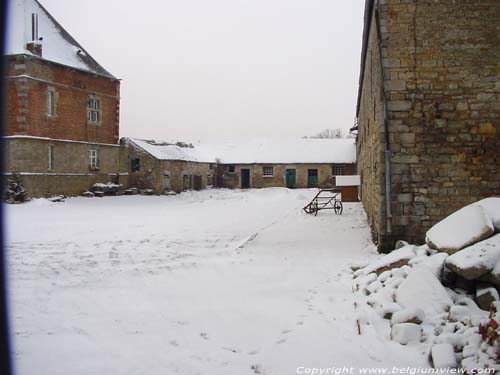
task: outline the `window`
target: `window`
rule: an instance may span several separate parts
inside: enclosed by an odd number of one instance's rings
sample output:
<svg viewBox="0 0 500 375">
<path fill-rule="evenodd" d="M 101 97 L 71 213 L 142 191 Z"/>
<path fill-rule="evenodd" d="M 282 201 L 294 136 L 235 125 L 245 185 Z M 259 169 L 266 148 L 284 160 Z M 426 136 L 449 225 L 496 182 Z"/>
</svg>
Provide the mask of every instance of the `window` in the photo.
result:
<svg viewBox="0 0 500 375">
<path fill-rule="evenodd" d="M 90 168 L 95 169 L 97 169 L 99 165 L 98 160 L 98 150 L 94 149 L 90 149 L 92 150 L 89 150 L 89 164 Z"/>
<path fill-rule="evenodd" d="M 228 172 L 233 173 L 235 172 L 235 166 L 233 165 L 229 165 L 228 168 Z"/>
<path fill-rule="evenodd" d="M 344 166 L 342 165 L 333 165 L 332 170 L 332 175 L 335 176 L 344 175 Z"/>
<path fill-rule="evenodd" d="M 55 100 L 55 91 L 51 89 L 50 88 L 47 92 L 47 115 L 51 117 L 52 117 L 56 115 Z"/>
<path fill-rule="evenodd" d="M 263 176 L 271 177 L 275 174 L 274 173 L 273 167 L 265 166 L 267 167 L 263 167 Z"/>
<path fill-rule="evenodd" d="M 213 163 L 209 163 L 209 170 L 212 171 L 214 170 L 214 164 Z"/>
<path fill-rule="evenodd" d="M 101 122 L 101 101 L 97 98 L 92 96 L 88 98 L 87 105 L 87 120 L 89 123 L 98 124 Z"/>
<path fill-rule="evenodd" d="M 140 158 L 132 158 L 131 161 L 131 170 L 132 172 L 136 172 L 140 171 Z"/>
<path fill-rule="evenodd" d="M 54 169 L 54 147 L 53 145 L 49 145 L 48 148 L 47 168 L 50 172 L 51 171 Z"/>
</svg>

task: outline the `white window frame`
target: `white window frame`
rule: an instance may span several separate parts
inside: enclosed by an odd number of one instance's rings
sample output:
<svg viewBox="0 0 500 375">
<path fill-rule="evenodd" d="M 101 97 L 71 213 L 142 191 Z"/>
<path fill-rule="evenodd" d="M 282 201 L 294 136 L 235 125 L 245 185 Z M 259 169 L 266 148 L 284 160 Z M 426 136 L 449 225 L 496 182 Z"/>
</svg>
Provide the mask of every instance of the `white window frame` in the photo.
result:
<svg viewBox="0 0 500 375">
<path fill-rule="evenodd" d="M 264 166 L 263 169 L 263 177 L 273 177 L 274 175 L 274 167 L 272 166 Z"/>
<path fill-rule="evenodd" d="M 89 167 L 93 169 L 98 169 L 99 167 L 99 153 L 97 149 L 90 149 L 89 152 Z"/>
<path fill-rule="evenodd" d="M 51 117 L 55 117 L 56 115 L 56 109 L 55 100 L 56 102 L 55 92 L 54 90 L 49 88 L 47 91 L 47 103 L 46 101 L 47 109 L 47 116 Z"/>
<path fill-rule="evenodd" d="M 51 171 L 54 169 L 54 147 L 53 145 L 49 145 L 48 147 L 47 164 L 47 168 L 50 172 Z"/>
<path fill-rule="evenodd" d="M 97 125 L 101 123 L 102 119 L 102 109 L 101 111 L 102 106 L 101 99 L 95 96 L 92 95 L 88 97 L 87 102 L 87 122 L 92 124 L 96 124 Z"/>
</svg>

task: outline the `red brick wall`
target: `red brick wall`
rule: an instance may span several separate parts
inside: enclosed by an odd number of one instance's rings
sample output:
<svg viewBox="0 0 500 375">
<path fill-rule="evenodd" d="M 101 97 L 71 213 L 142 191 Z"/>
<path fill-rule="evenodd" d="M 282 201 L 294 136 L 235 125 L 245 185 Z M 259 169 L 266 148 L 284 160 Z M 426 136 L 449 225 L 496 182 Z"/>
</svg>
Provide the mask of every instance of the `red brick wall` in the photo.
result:
<svg viewBox="0 0 500 375">
<path fill-rule="evenodd" d="M 24 55 L 17 55 L 7 57 L 7 110 L 5 135 L 23 135 L 103 143 L 116 144 L 119 138 L 119 94 L 120 82 L 116 79 L 100 76 Z M 90 95 L 96 95 L 101 101 L 101 113 L 102 119 L 99 125 L 92 124 L 87 122 L 87 100 Z M 47 93 L 49 89 L 54 90 L 56 99 L 56 115 L 52 117 L 47 115 Z"/>
</svg>

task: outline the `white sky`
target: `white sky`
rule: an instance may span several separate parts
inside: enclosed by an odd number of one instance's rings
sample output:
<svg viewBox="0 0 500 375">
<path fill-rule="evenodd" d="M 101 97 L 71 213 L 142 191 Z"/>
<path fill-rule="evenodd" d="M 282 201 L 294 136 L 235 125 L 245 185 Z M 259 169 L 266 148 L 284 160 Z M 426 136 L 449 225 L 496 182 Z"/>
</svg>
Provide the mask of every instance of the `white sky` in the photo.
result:
<svg viewBox="0 0 500 375">
<path fill-rule="evenodd" d="M 135 0 L 39 0 L 47 9 L 85 48 L 103 66 L 122 81 L 120 136 L 174 140 L 211 140 L 219 138 L 269 138 L 298 137 L 314 134 L 326 128 L 342 128 L 346 130 L 352 126 L 355 112 L 361 45 L 364 0 L 146 0 L 139 2 Z"/>
</svg>

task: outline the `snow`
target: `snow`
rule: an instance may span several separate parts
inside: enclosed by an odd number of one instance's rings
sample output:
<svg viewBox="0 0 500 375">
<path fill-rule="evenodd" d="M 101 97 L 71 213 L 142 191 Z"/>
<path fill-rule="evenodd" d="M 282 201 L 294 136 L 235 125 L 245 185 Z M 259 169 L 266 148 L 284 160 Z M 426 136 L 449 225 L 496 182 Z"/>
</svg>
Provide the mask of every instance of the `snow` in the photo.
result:
<svg viewBox="0 0 500 375">
<path fill-rule="evenodd" d="M 432 347 L 431 352 L 433 363 L 435 368 L 439 369 L 456 368 L 457 366 L 457 362 L 454 351 L 454 347 L 449 344 L 437 344 Z"/>
<path fill-rule="evenodd" d="M 151 143 L 153 142 L 137 139 L 129 140 L 145 150 L 156 158 L 162 160 L 182 160 L 198 162 L 217 162 L 225 164 L 248 164 L 261 163 L 278 164 L 309 163 L 354 163 L 356 159 L 355 139 L 307 139 L 285 140 L 249 140 L 245 142 L 197 143 L 193 144 L 194 147 L 180 147 L 174 144 L 165 144 L 161 142 Z"/>
<path fill-rule="evenodd" d="M 485 211 L 492 221 L 494 226 L 497 231 L 500 231 L 500 197 L 491 197 L 479 201 L 474 204 L 480 206 L 485 210 Z"/>
<path fill-rule="evenodd" d="M 11 0 L 8 5 L 7 22 L 7 33 L 5 54 L 25 54 L 32 55 L 32 53 L 26 49 L 26 44 L 32 41 L 31 30 L 31 14 L 34 13 L 38 14 L 39 36 L 43 38 L 42 45 L 42 55 L 43 59 L 51 61 L 82 70 L 113 77 L 92 59 L 82 46 L 71 37 L 41 6 L 36 0 Z M 80 55 L 77 51 L 81 51 Z"/>
<path fill-rule="evenodd" d="M 422 331 L 422 326 L 412 323 L 400 323 L 402 324 L 397 324 L 392 327 L 391 332 L 391 336 L 393 340 L 403 345 L 407 345 L 407 344 L 415 342 L 419 342 L 421 337 Z"/>
<path fill-rule="evenodd" d="M 486 274 L 493 269 L 500 260 L 500 233 L 488 239 L 480 242 L 479 242 L 448 257 L 446 262 L 450 269 L 467 279 L 472 280 Z"/>
<path fill-rule="evenodd" d="M 336 176 L 336 185 L 339 186 L 358 186 L 361 184 L 360 177 L 359 175 L 354 175 L 350 176 Z"/>
<path fill-rule="evenodd" d="M 487 215 L 485 211 L 481 206 L 475 205 L 469 205 L 453 213 L 433 226 L 426 234 L 426 242 L 432 248 L 452 253 L 464 248 L 476 242 L 488 237 L 495 231 L 491 220 Z"/>
<path fill-rule="evenodd" d="M 431 271 L 425 268 L 418 268 L 413 270 L 397 289 L 395 294 L 396 302 L 405 308 L 415 309 L 420 308 L 424 311 L 426 316 L 433 317 L 447 311 L 453 302 L 444 288 Z"/>
<path fill-rule="evenodd" d="M 423 322 L 425 318 L 425 313 L 422 309 L 418 308 L 411 308 L 407 309 L 403 309 L 393 314 L 391 320 L 391 325 L 395 325 L 396 324 L 409 322 L 413 320 Z"/>
<path fill-rule="evenodd" d="M 415 246 L 411 245 L 408 245 L 381 257 L 377 260 L 373 262 L 368 266 L 361 270 L 360 271 L 364 274 L 368 274 L 374 272 L 379 273 L 383 269 L 397 263 L 408 261 L 415 256 L 415 251 L 414 253 Z"/>
<path fill-rule="evenodd" d="M 374 259 L 376 255 L 365 215 L 359 203 L 345 203 L 342 216 L 326 210 L 315 217 L 303 213 L 301 209 L 315 194 L 315 190 L 292 190 L 276 188 L 257 190 L 209 190 L 182 193 L 175 196 L 125 196 L 96 199 L 68 198 L 63 204 L 41 200 L 7 207 L 8 262 L 14 355 L 17 374 L 121 374 L 197 374 L 218 375 L 253 374 L 255 370 L 267 374 L 294 374 L 299 366 L 329 367 L 333 364 L 357 367 L 428 366 L 426 354 L 412 347 L 403 347 L 384 336 L 378 336 L 374 326 L 363 326 L 359 336 L 349 264 Z"/>
</svg>

